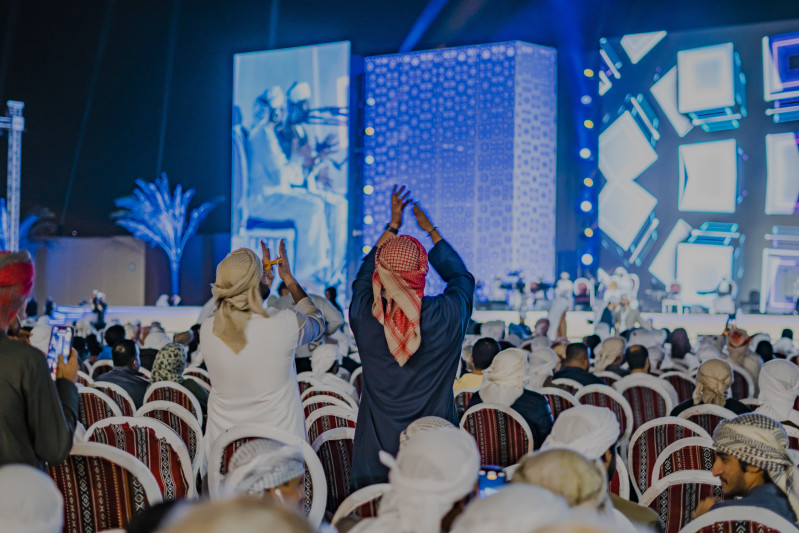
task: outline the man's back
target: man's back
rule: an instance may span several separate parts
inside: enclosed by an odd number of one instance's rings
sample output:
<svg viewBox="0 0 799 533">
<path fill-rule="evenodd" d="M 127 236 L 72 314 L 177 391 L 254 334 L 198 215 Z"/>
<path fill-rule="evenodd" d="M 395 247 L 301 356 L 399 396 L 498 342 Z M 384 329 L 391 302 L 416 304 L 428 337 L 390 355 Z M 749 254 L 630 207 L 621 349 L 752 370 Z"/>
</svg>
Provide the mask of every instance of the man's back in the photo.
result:
<svg viewBox="0 0 799 533">
<path fill-rule="evenodd" d="M 96 381 L 105 381 L 122 387 L 131 397 L 137 409 L 141 407 L 143 403 L 145 393 L 150 383 L 140 374 L 135 369 L 124 367 L 114 367 L 112 370 L 100 376 Z"/>
<path fill-rule="evenodd" d="M 553 374 L 553 380 L 562 378 L 569 379 L 576 381 L 584 386 L 595 384 L 606 384 L 603 380 L 590 372 L 581 368 L 573 366 L 568 366 L 562 368 Z"/>
</svg>

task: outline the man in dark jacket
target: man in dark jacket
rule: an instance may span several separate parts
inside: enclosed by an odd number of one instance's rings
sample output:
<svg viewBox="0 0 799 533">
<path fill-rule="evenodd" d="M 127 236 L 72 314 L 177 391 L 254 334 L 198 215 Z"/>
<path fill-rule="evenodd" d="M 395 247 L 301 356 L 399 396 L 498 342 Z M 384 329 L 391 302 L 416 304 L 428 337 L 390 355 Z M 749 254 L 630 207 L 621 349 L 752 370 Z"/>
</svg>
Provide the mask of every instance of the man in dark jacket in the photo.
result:
<svg viewBox="0 0 799 533">
<path fill-rule="evenodd" d="M 101 375 L 97 380 L 112 383 L 121 387 L 130 395 L 137 409 L 142 406 L 145 393 L 150 382 L 137 371 L 140 366 L 139 349 L 135 342 L 129 339 L 125 339 L 113 345 L 112 352 L 114 366 L 112 370 Z"/>
<path fill-rule="evenodd" d="M 566 349 L 566 356 L 562 363 L 561 369 L 553 374 L 553 380 L 561 378 L 566 378 L 576 381 L 584 386 L 594 384 L 606 384 L 603 380 L 588 371 L 589 366 L 588 349 L 586 345 L 582 343 L 570 343 Z"/>
</svg>

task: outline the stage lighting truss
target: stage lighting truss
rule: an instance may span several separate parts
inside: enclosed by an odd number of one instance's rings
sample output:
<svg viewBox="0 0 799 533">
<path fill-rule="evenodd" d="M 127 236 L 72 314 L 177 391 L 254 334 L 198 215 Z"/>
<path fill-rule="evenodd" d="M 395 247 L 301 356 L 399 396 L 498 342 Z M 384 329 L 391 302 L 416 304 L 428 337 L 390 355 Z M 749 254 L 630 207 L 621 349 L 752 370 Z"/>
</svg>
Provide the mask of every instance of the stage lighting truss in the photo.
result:
<svg viewBox="0 0 799 533">
<path fill-rule="evenodd" d="M 716 45 L 679 51 L 677 55 L 678 83 L 678 105 L 680 113 L 687 114 L 692 120 L 693 125 L 699 126 L 706 132 L 718 131 L 739 128 L 741 118 L 746 116 L 745 88 L 747 79 L 741 71 L 740 55 L 734 51 L 732 42 Z"/>
<path fill-rule="evenodd" d="M 766 109 L 766 115 L 771 116 L 775 123 L 799 120 L 799 32 L 794 32 L 763 37 L 762 44 L 764 75 L 764 98 L 766 102 L 773 102 L 773 107 Z"/>
<path fill-rule="evenodd" d="M 614 78 L 616 80 L 621 78 L 620 70 L 623 65 L 618 55 L 606 38 L 600 38 L 600 49 L 601 67 L 598 74 L 599 80 L 599 95 L 602 96 L 612 87 Z"/>
<path fill-rule="evenodd" d="M 762 253 L 761 286 L 760 313 L 790 314 L 794 309 L 796 300 L 799 295 L 799 227 L 789 226 L 773 226 L 771 234 L 765 235 L 765 239 L 770 242 L 771 248 L 765 248 Z"/>
</svg>

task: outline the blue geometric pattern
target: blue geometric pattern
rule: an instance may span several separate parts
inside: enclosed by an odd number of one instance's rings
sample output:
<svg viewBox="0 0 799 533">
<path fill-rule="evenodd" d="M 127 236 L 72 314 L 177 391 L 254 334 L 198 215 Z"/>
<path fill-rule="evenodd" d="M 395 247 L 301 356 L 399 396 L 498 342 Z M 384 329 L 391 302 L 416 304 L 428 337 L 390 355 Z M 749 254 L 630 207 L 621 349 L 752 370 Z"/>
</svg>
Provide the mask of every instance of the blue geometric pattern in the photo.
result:
<svg viewBox="0 0 799 533">
<path fill-rule="evenodd" d="M 454 246 L 478 281 L 487 282 L 512 270 L 522 270 L 527 280 L 540 276 L 551 280 L 555 267 L 556 50 L 520 42 L 502 43 L 365 58 L 364 166 L 364 245 L 371 246 L 377 241 L 389 219 L 390 194 L 393 184 L 406 184 L 442 235 Z M 414 235 L 429 247 L 430 241 L 417 227 L 409 210 L 401 233 Z M 427 293 L 437 293 L 444 287 L 439 277 L 428 276 Z"/>
</svg>

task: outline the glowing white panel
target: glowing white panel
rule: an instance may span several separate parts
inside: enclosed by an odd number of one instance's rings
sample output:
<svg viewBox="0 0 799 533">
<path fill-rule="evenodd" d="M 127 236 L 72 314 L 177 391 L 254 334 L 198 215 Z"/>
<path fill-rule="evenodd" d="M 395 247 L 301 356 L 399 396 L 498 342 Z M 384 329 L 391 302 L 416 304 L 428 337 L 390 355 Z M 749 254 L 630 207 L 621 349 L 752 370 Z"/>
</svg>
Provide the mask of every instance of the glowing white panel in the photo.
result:
<svg viewBox="0 0 799 533">
<path fill-rule="evenodd" d="M 679 112 L 677 98 L 677 68 L 673 67 L 654 84 L 650 90 L 656 100 L 669 121 L 679 136 L 683 137 L 693 128 L 693 124 L 689 119 Z"/>
<path fill-rule="evenodd" d="M 678 107 L 681 114 L 735 106 L 734 88 L 733 43 L 723 44 L 687 50 L 678 52 Z"/>
<path fill-rule="evenodd" d="M 765 214 L 791 214 L 795 212 L 799 195 L 799 146 L 797 146 L 797 133 L 789 132 L 785 133 L 766 135 L 767 173 Z"/>
<path fill-rule="evenodd" d="M 629 57 L 632 63 L 636 64 L 667 35 L 667 31 L 652 32 L 626 35 L 621 38 L 621 45 Z"/>
<path fill-rule="evenodd" d="M 677 279 L 676 266 L 677 246 L 691 235 L 692 226 L 682 219 L 678 219 L 676 223 L 669 234 L 649 267 L 649 272 L 662 283 L 668 287 L 672 283 Z"/>
<path fill-rule="evenodd" d="M 631 182 L 657 160 L 657 155 L 647 137 L 638 125 L 629 111 L 626 111 L 599 135 L 599 169 L 609 182 Z"/>
<path fill-rule="evenodd" d="M 737 190 L 737 145 L 735 139 L 726 140 L 680 145 L 679 150 L 679 210 L 685 212 L 735 213 Z"/>
<path fill-rule="evenodd" d="M 677 247 L 677 277 L 680 281 L 682 299 L 685 304 L 709 306 L 715 294 L 697 294 L 701 292 L 712 291 L 716 288 L 723 278 L 732 279 L 733 259 L 733 246 L 727 246 L 687 243 L 680 243 Z"/>
<path fill-rule="evenodd" d="M 600 230 L 620 246 L 623 250 L 628 250 L 648 219 L 657 203 L 657 199 L 636 183 L 632 182 L 624 182 L 618 183 L 608 182 L 599 194 L 598 213 L 599 213 L 598 222 Z"/>
</svg>

